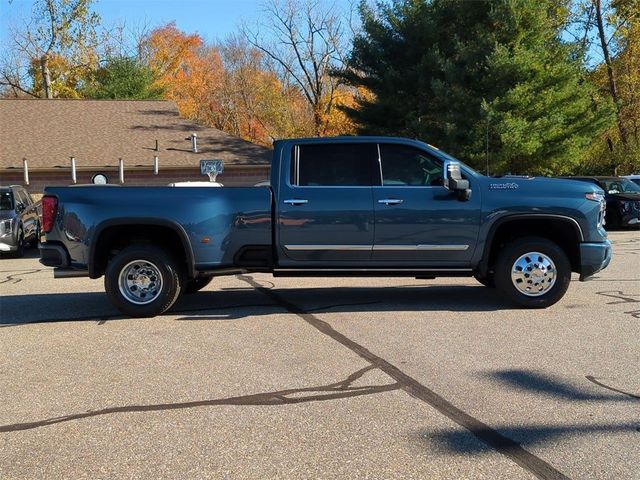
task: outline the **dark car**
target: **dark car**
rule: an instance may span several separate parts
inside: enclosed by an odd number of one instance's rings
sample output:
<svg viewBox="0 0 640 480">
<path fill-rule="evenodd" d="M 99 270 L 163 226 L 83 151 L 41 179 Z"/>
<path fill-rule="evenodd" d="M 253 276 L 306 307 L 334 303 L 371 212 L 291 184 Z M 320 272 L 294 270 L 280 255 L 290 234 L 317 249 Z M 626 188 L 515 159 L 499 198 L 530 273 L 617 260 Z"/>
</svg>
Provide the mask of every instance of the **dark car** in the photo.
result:
<svg viewBox="0 0 640 480">
<path fill-rule="evenodd" d="M 604 190 L 606 203 L 606 225 L 610 227 L 624 227 L 631 226 L 640 227 L 640 186 L 627 178 L 621 177 L 571 177 L 571 179 L 595 184 Z"/>
<path fill-rule="evenodd" d="M 623 178 L 627 178 L 630 180 L 640 186 L 640 175 L 636 174 L 632 175 L 628 175 Z"/>
<path fill-rule="evenodd" d="M 18 256 L 22 256 L 25 244 L 29 243 L 33 245 L 37 244 L 39 235 L 39 224 L 37 207 L 30 195 L 22 186 L 13 185 L 11 186 L 0 186 L 0 252 L 13 252 Z"/>
</svg>

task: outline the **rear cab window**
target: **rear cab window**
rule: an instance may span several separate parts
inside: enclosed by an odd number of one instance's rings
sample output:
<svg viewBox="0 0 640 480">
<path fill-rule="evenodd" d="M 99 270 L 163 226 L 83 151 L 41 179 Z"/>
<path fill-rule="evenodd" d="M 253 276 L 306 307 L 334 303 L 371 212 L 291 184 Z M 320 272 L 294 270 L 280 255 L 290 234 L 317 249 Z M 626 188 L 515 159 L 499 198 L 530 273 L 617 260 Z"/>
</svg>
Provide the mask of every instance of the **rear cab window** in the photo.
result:
<svg viewBox="0 0 640 480">
<path fill-rule="evenodd" d="M 290 180 L 291 186 L 308 187 L 359 187 L 376 185 L 380 184 L 379 174 L 377 164 L 377 143 L 327 143 L 317 144 L 311 143 L 295 145 L 292 150 Z"/>
</svg>

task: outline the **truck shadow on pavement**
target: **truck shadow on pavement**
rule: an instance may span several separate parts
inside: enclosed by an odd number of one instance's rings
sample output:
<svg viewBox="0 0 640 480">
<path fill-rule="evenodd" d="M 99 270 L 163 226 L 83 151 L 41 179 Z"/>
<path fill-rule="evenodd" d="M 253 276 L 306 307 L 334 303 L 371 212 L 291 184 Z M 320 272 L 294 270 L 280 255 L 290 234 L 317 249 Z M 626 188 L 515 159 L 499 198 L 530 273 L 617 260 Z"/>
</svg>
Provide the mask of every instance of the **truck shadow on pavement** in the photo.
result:
<svg viewBox="0 0 640 480">
<path fill-rule="evenodd" d="M 389 287 L 336 287 L 274 288 L 273 290 L 306 311 L 316 313 L 343 312 L 360 312 L 379 313 L 403 311 L 424 311 L 485 312 L 518 308 L 504 299 L 500 293 L 482 286 L 438 285 L 402 285 Z M 3 297 L 1 301 L 2 315 L 0 319 L 0 327 L 38 323 L 76 321 L 96 321 L 100 323 L 128 318 L 118 313 L 108 302 L 103 292 L 69 293 L 12 295 Z M 181 316 L 176 320 L 232 320 L 283 313 L 283 307 L 270 301 L 253 288 L 238 288 L 236 289 L 208 290 L 184 296 L 162 316 Z"/>
<path fill-rule="evenodd" d="M 519 308 L 504 299 L 500 293 L 486 287 L 443 285 L 426 286 L 422 285 L 405 285 L 389 287 L 337 287 L 273 288 L 273 291 L 284 297 L 291 303 L 310 313 L 382 313 L 403 311 L 414 312 L 445 311 L 460 312 L 486 312 Z M 220 292 L 201 292 L 196 295 L 183 297 L 169 313 L 176 315 L 183 313 L 199 312 L 197 315 L 187 315 L 177 320 L 195 320 L 218 319 L 227 320 L 245 318 L 246 312 L 241 309 L 230 309 L 223 311 L 210 306 L 216 304 L 221 295 L 243 294 L 251 292 L 251 298 L 254 292 L 243 289 Z M 281 312 L 281 305 L 273 304 L 250 315 L 268 315 Z M 211 314 L 206 314 L 208 307 Z"/>
</svg>

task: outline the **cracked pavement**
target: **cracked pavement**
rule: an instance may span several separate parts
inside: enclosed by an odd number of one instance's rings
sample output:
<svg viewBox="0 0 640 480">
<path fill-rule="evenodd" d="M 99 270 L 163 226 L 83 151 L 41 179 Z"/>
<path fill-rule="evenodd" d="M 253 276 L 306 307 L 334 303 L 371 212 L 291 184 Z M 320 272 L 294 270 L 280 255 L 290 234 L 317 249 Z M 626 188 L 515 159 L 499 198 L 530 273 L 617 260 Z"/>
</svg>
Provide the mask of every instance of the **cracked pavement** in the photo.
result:
<svg viewBox="0 0 640 480">
<path fill-rule="evenodd" d="M 506 303 L 499 294 L 466 278 L 424 281 L 404 278 L 274 278 L 260 274 L 218 278 L 203 291 L 183 298 L 167 313 L 154 319 L 123 318 L 105 299 L 102 280 L 57 279 L 34 258 L 0 259 L 0 479 L 45 478 L 567 478 L 637 478 L 640 453 L 640 253 L 639 232 L 613 232 L 614 258 L 610 267 L 588 283 L 573 282 L 563 301 L 548 310 L 523 310 Z"/>
</svg>

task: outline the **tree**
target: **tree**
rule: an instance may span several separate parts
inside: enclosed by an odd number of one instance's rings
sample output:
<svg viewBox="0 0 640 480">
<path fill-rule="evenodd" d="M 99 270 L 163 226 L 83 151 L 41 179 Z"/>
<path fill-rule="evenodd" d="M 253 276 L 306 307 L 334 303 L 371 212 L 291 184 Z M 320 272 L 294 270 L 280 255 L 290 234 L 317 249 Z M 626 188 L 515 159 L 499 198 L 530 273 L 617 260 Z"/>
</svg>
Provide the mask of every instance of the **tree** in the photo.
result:
<svg viewBox="0 0 640 480">
<path fill-rule="evenodd" d="M 182 116 L 212 126 L 214 122 L 214 112 L 220 108 L 216 103 L 215 92 L 222 86 L 223 76 L 223 68 L 219 53 L 215 48 L 207 46 L 199 35 L 195 34 L 188 35 L 178 29 L 174 22 L 154 29 L 143 43 L 142 57 L 157 78 L 155 85 L 165 92 L 164 97 L 175 101 Z"/>
<path fill-rule="evenodd" d="M 92 79 L 82 91 L 83 97 L 98 99 L 162 99 L 162 89 L 155 85 L 156 80 L 150 68 L 140 64 L 136 59 L 128 57 L 115 57 L 107 60 L 105 65 L 101 67 L 93 74 Z"/>
<path fill-rule="evenodd" d="M 218 103 L 220 107 L 218 128 L 253 142 L 270 147 L 274 139 L 282 138 L 313 135 L 313 118 L 309 113 L 306 102 L 298 89 L 281 81 L 277 74 L 264 59 L 264 53 L 251 46 L 242 36 L 231 36 L 217 46 L 221 54 L 224 68 L 224 86 L 219 92 L 219 99 Z"/>
<path fill-rule="evenodd" d="M 613 127 L 595 138 L 582 169 L 586 173 L 614 174 L 637 171 L 640 167 L 640 0 L 576 0 L 572 5 L 572 15 L 569 32 L 573 37 L 582 37 L 584 48 L 586 65 L 592 70 L 589 76 L 598 88 L 601 96 L 610 98 L 615 108 L 615 123 Z"/>
<path fill-rule="evenodd" d="M 492 172 L 535 173 L 559 173 L 571 171 L 584 154 L 592 138 L 604 129 L 610 120 L 610 108 L 597 104 L 595 91 L 587 81 L 574 45 L 561 42 L 558 29 L 563 22 L 555 1 L 502 0 L 493 2 L 398 0 L 389 5 L 379 5 L 377 10 L 362 6 L 363 33 L 356 37 L 345 78 L 351 85 L 368 88 L 374 99 L 360 101 L 358 107 L 347 111 L 361 127 L 361 132 L 397 134 L 423 138 L 478 166 L 484 166 L 489 152 Z"/>
<path fill-rule="evenodd" d="M 3 58 L 0 84 L 7 87 L 15 94 L 24 94 L 52 99 L 68 89 L 68 85 L 61 89 L 68 77 L 72 77 L 71 84 L 77 78 L 79 70 L 85 70 L 96 66 L 98 60 L 95 50 L 98 43 L 96 29 L 100 21 L 99 16 L 90 10 L 92 0 L 36 0 L 33 8 L 31 21 L 23 26 L 22 30 L 14 30 L 12 37 L 13 43 Z M 60 69 L 61 64 L 66 68 Z"/>
<path fill-rule="evenodd" d="M 312 112 L 314 124 L 314 134 L 319 135 L 325 134 L 332 114 L 336 108 L 336 100 L 338 96 L 339 80 L 332 72 L 343 65 L 347 38 L 342 19 L 333 6 L 322 10 L 319 2 L 311 0 L 272 0 L 263 6 L 263 20 L 252 33 L 245 27 L 244 34 L 250 44 L 264 54 L 280 71 L 280 77 L 288 84 L 294 85 L 300 89 Z"/>
</svg>

